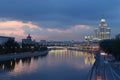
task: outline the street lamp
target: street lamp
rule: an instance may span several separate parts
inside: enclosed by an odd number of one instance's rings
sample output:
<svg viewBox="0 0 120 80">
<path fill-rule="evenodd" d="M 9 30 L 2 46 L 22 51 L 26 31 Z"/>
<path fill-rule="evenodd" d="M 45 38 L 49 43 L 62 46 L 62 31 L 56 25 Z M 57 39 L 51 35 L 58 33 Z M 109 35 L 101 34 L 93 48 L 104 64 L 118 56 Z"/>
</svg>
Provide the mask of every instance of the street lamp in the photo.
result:
<svg viewBox="0 0 120 80">
<path fill-rule="evenodd" d="M 91 36 L 85 36 L 85 40 L 87 41 L 87 46 L 91 45 L 89 44 L 90 38 L 90 37 Z"/>
</svg>

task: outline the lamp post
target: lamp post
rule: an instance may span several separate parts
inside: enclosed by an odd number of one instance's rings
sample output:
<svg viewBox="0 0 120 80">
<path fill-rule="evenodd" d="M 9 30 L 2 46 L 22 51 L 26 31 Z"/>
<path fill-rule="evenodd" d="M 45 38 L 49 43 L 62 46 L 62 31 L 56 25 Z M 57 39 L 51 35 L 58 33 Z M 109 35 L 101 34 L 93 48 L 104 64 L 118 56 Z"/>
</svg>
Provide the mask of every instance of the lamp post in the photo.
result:
<svg viewBox="0 0 120 80">
<path fill-rule="evenodd" d="M 87 43 L 86 42 L 87 49 L 89 45 L 90 47 L 90 36 L 85 36 L 85 39 Z"/>
</svg>

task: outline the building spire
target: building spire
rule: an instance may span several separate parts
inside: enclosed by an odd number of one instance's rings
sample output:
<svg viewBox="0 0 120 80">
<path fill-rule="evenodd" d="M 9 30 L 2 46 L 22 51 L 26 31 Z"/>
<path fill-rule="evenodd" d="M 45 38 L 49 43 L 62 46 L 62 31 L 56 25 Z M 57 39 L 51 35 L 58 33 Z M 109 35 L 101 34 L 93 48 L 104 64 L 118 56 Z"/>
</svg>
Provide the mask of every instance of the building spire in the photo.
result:
<svg viewBox="0 0 120 80">
<path fill-rule="evenodd" d="M 100 27 L 106 27 L 107 26 L 106 21 L 106 20 L 103 15 L 100 21 Z"/>
<path fill-rule="evenodd" d="M 29 35 L 28 33 L 27 39 L 31 39 L 30 33 Z"/>
</svg>

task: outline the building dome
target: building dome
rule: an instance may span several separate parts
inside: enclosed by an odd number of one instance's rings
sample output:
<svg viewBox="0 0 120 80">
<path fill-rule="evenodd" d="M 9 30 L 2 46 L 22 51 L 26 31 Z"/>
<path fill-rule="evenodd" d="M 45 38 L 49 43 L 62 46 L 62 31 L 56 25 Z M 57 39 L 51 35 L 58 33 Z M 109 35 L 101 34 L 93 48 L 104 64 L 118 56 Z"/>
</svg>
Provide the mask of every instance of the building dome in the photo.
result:
<svg viewBox="0 0 120 80">
<path fill-rule="evenodd" d="M 107 21 L 103 18 L 102 17 L 101 22 L 105 22 Z"/>
</svg>

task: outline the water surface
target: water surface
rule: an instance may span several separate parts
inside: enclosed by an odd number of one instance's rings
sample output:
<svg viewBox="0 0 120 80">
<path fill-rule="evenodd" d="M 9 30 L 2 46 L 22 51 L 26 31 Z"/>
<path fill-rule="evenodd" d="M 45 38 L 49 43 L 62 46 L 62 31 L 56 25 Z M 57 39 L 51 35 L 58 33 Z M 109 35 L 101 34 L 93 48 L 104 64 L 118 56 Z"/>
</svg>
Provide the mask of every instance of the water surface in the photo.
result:
<svg viewBox="0 0 120 80">
<path fill-rule="evenodd" d="M 72 50 L 51 50 L 47 55 L 43 56 L 35 57 L 20 59 L 15 59 L 7 61 L 0 62 L 0 80 L 86 80 L 88 76 L 88 74 L 95 60 L 94 59 L 94 55 L 91 53 L 83 52 Z"/>
</svg>

